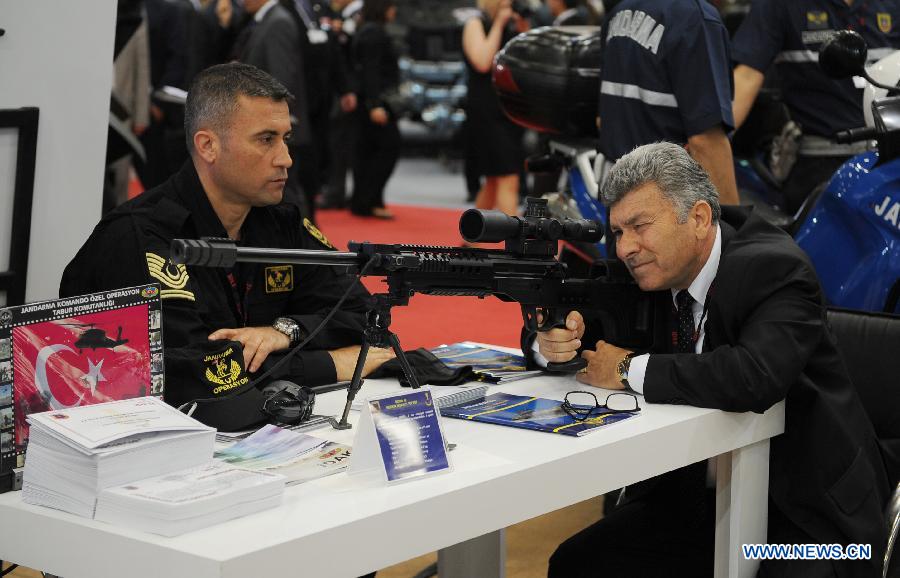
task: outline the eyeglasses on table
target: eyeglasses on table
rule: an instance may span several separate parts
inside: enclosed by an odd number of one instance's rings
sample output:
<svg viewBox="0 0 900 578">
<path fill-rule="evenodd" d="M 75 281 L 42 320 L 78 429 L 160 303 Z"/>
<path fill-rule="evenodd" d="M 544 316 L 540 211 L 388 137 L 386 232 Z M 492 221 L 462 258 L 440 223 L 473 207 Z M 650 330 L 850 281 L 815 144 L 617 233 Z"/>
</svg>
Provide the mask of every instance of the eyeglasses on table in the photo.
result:
<svg viewBox="0 0 900 578">
<path fill-rule="evenodd" d="M 586 391 L 570 391 L 566 395 L 561 405 L 562 409 L 575 420 L 582 421 L 594 416 L 609 413 L 635 412 L 641 410 L 637 398 L 633 394 L 622 392 L 608 394 L 602 405 L 594 393 Z"/>
</svg>

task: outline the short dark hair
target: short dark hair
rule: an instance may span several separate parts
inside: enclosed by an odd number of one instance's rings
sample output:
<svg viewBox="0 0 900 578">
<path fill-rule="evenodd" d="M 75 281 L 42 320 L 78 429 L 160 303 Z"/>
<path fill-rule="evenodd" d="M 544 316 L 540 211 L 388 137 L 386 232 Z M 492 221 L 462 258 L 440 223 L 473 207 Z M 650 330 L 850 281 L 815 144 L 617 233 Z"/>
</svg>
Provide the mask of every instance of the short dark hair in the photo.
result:
<svg viewBox="0 0 900 578">
<path fill-rule="evenodd" d="M 396 0 L 365 0 L 361 12 L 363 22 L 386 23 L 386 16 L 388 9 L 396 5 Z"/>
<path fill-rule="evenodd" d="M 188 151 L 192 153 L 194 149 L 193 140 L 194 134 L 202 128 L 209 128 L 221 134 L 228 130 L 231 117 L 238 107 L 238 96 L 259 97 L 269 98 L 276 102 L 291 102 L 294 97 L 285 86 L 269 74 L 251 65 L 236 62 L 211 66 L 197 74 L 190 87 L 185 106 L 184 128 Z"/>
</svg>

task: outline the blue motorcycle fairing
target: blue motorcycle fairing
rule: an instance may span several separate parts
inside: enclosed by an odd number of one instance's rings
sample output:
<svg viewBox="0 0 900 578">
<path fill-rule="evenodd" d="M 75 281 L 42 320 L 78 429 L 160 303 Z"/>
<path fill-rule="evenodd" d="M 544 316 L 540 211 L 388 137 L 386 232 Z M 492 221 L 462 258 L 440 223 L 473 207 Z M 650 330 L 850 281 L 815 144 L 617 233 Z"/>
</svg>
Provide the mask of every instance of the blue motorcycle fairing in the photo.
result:
<svg viewBox="0 0 900 578">
<path fill-rule="evenodd" d="M 884 309 L 892 289 L 900 277 L 900 159 L 895 159 L 883 164 L 878 164 L 878 152 L 867 152 L 850 159 L 837 170 L 820 198 L 795 235 L 795 239 L 811 258 L 829 303 L 836 306 L 873 311 L 880 311 Z"/>
<path fill-rule="evenodd" d="M 568 172 L 570 192 L 582 216 L 582 218 L 597 221 L 605 228 L 606 224 L 606 211 L 600 201 L 592 197 L 589 192 L 580 171 L 573 167 Z M 603 258 L 607 257 L 605 238 L 595 244 L 598 250 Z"/>
</svg>

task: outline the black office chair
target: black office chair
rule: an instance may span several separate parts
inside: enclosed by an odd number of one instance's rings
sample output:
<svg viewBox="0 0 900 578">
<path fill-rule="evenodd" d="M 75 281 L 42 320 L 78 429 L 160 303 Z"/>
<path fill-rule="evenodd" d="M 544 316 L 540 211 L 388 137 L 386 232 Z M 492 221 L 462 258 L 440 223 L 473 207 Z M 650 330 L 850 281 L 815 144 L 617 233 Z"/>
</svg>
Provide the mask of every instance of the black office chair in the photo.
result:
<svg viewBox="0 0 900 578">
<path fill-rule="evenodd" d="M 900 454 L 900 385 L 896 382 L 900 373 L 900 315 L 895 315 L 830 308 L 827 312 L 827 318 L 838 343 L 838 347 L 863 404 L 874 426 L 891 486 L 895 489 L 892 498 L 886 506 L 886 519 L 888 526 L 888 540 L 884 564 L 883 577 L 900 577 L 900 555 L 891 557 L 900 532 Z"/>
</svg>

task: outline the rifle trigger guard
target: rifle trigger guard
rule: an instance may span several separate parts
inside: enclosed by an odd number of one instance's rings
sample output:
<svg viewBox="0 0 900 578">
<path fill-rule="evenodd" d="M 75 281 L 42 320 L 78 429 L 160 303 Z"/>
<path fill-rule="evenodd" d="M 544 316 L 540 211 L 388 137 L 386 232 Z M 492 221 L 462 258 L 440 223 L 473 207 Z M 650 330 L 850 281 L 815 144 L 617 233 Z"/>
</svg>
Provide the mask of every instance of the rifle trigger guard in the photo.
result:
<svg viewBox="0 0 900 578">
<path fill-rule="evenodd" d="M 561 314 L 561 310 L 554 308 L 542 308 L 542 315 L 544 316 L 543 323 L 537 327 L 538 331 L 544 332 L 554 329 L 562 329 L 566 328 L 566 316 Z"/>
</svg>

